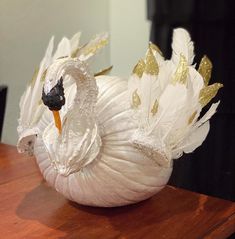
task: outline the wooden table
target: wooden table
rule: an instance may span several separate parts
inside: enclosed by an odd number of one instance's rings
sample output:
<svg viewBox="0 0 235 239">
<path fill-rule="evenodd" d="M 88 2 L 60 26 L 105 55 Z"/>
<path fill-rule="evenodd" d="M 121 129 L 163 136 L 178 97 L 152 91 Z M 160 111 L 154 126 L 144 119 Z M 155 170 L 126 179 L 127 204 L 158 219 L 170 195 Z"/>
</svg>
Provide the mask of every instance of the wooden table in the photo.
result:
<svg viewBox="0 0 235 239">
<path fill-rule="evenodd" d="M 140 239 L 144 238 L 151 239 L 169 239 L 220 238 L 225 238 L 235 232 L 235 203 L 199 194 L 168 186 L 154 197 L 146 201 L 134 205 L 116 208 L 96 208 L 81 206 L 67 200 L 53 189 L 48 186 L 42 178 L 36 165 L 34 159 L 18 154 L 15 147 L 0 144 L 0 238 L 9 239 L 57 238 L 90 239 L 96 238 L 101 239 L 119 238 L 122 239 Z"/>
</svg>

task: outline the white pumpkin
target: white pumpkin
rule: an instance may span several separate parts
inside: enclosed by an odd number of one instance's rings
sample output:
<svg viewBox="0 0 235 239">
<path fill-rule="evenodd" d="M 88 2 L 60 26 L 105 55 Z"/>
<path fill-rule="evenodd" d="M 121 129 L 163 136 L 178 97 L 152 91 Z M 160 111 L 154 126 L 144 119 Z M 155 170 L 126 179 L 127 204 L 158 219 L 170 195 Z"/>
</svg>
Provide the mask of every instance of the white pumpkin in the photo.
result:
<svg viewBox="0 0 235 239">
<path fill-rule="evenodd" d="M 156 46 L 150 43 L 145 59 L 138 62 L 129 80 L 103 75 L 96 77 L 88 70 L 88 59 L 107 43 L 107 34 L 99 35 L 82 48 L 78 47 L 80 33 L 75 35 L 71 40 L 65 38 L 59 43 L 56 53 L 52 57 L 53 40 L 50 41 L 46 54 L 33 81 L 26 90 L 20 101 L 19 137 L 18 148 L 20 152 L 34 153 L 43 176 L 49 184 L 68 199 L 84 205 L 108 207 L 119 206 L 135 203 L 153 196 L 165 186 L 172 172 L 173 159 L 180 157 L 183 152 L 187 153 L 191 152 L 203 142 L 209 130 L 209 118 L 214 114 L 219 103 L 213 104 L 205 116 L 198 120 L 202 107 L 214 97 L 221 85 L 217 83 L 211 86 L 207 86 L 211 69 L 211 64 L 208 58 L 203 58 L 198 73 L 192 65 L 193 59 L 193 44 L 188 33 L 183 29 L 175 29 L 173 39 L 173 54 L 171 60 L 164 60 Z M 58 84 L 62 82 L 65 93 L 65 104 L 60 111 L 62 122 L 62 130 L 58 130 L 54 123 L 52 113 L 41 101 L 42 90 L 48 97 Z"/>
</svg>

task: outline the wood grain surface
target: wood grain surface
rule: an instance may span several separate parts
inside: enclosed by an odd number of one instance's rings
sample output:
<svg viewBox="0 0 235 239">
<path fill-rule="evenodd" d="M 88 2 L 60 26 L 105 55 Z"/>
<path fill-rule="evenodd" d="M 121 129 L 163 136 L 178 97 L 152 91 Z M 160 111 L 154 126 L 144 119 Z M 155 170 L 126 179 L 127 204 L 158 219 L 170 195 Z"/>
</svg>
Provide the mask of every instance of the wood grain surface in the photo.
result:
<svg viewBox="0 0 235 239">
<path fill-rule="evenodd" d="M 13 239 L 53 238 L 86 239 L 112 239 L 116 238 L 125 239 L 140 239 L 144 238 L 149 239 L 192 239 L 205 238 L 220 239 L 225 238 L 235 232 L 235 203 L 215 198 L 168 186 L 159 193 L 150 199 L 134 205 L 116 208 L 101 208 L 85 207 L 69 201 L 59 194 L 45 183 L 33 158 L 18 154 L 15 147 L 6 145 L 0 144 L 0 238 Z"/>
</svg>

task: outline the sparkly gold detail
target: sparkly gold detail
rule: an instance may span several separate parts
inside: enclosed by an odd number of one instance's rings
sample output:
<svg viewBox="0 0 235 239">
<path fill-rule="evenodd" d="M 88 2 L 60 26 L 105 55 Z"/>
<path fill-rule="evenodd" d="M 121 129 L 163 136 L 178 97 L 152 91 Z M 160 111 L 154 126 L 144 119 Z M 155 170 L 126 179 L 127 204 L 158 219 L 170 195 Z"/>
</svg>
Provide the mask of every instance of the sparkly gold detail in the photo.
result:
<svg viewBox="0 0 235 239">
<path fill-rule="evenodd" d="M 153 116 L 157 113 L 159 104 L 158 103 L 157 99 L 156 99 L 151 110 L 151 112 L 153 115 Z"/>
<path fill-rule="evenodd" d="M 92 44 L 89 48 L 89 45 L 86 49 L 85 47 L 83 54 L 86 56 L 90 54 L 95 54 L 95 52 L 96 52 L 103 47 L 108 44 L 108 40 L 106 39 L 102 39 L 100 40 L 95 44 L 94 45 Z"/>
<path fill-rule="evenodd" d="M 97 76 L 103 75 L 105 75 L 109 74 L 113 67 L 114 66 L 110 66 L 110 67 L 104 69 L 94 74 L 95 78 Z"/>
<path fill-rule="evenodd" d="M 76 58 L 78 53 L 80 49 L 79 46 L 78 48 L 74 50 L 71 54 L 71 58 Z"/>
<path fill-rule="evenodd" d="M 188 125 L 190 125 L 192 123 L 197 113 L 197 111 L 195 111 L 195 113 L 194 111 L 190 117 L 189 116 Z"/>
<path fill-rule="evenodd" d="M 132 97 L 132 107 L 135 108 L 139 108 L 137 107 L 141 104 L 141 100 L 137 92 L 137 89 L 133 92 Z"/>
<path fill-rule="evenodd" d="M 47 72 L 47 68 L 43 73 L 41 77 L 41 81 L 44 82 L 46 77 Z"/>
<path fill-rule="evenodd" d="M 154 75 L 158 75 L 159 71 L 159 67 L 156 60 L 150 47 L 149 48 L 146 55 L 146 63 L 144 72 L 147 74 Z"/>
<path fill-rule="evenodd" d="M 201 90 L 199 96 L 199 101 L 202 107 L 206 106 L 210 101 L 211 99 L 215 97 L 218 91 L 222 86 L 223 88 L 223 85 L 219 83 L 214 83 L 214 84 L 207 86 L 202 89 Z"/>
<path fill-rule="evenodd" d="M 37 67 L 34 72 L 33 75 L 31 82 L 30 81 L 31 86 L 34 86 L 36 80 L 38 75 L 39 69 L 39 67 Z"/>
<path fill-rule="evenodd" d="M 81 46 L 82 47 L 77 47 L 71 54 L 71 58 L 76 58 L 80 50 L 85 49 L 85 47 L 89 44 L 87 43 Z"/>
<path fill-rule="evenodd" d="M 163 54 L 158 46 L 151 42 L 149 42 L 149 46 L 151 50 L 158 52 L 162 57 L 163 55 Z"/>
<path fill-rule="evenodd" d="M 207 56 L 204 56 L 201 60 L 198 70 L 198 71 L 201 75 L 203 77 L 204 83 L 207 86 L 209 83 L 209 81 L 211 77 L 212 66 L 212 62 L 210 60 Z"/>
<path fill-rule="evenodd" d="M 133 70 L 133 74 L 136 74 L 140 79 L 142 77 L 145 67 L 145 63 L 143 59 L 140 59 L 138 63 L 136 65 Z"/>
<path fill-rule="evenodd" d="M 186 84 L 188 75 L 188 67 L 187 62 L 185 56 L 184 57 L 181 53 L 180 58 L 179 64 L 178 66 L 175 73 L 173 78 L 171 82 L 174 86 L 176 83 L 185 84 Z"/>
</svg>

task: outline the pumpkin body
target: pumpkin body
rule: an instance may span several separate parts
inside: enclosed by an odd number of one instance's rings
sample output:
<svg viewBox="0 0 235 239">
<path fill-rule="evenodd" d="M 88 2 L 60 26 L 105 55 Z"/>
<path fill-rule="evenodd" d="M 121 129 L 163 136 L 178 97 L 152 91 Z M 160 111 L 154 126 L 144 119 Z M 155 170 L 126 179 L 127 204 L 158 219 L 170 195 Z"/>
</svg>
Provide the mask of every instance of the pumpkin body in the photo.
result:
<svg viewBox="0 0 235 239">
<path fill-rule="evenodd" d="M 98 100 L 96 106 L 96 111 L 99 131 L 102 141 L 102 145 L 99 154 L 94 160 L 79 171 L 66 176 L 58 174 L 52 166 L 45 148 L 41 135 L 38 136 L 35 145 L 34 152 L 40 169 L 43 176 L 48 183 L 67 198 L 80 204 L 94 206 L 109 207 L 120 206 L 135 203 L 146 199 L 152 196 L 161 190 L 166 184 L 171 174 L 172 170 L 171 166 L 164 167 L 147 157 L 130 144 L 130 136 L 134 133 L 136 126 L 131 118 L 131 110 L 128 103 L 127 86 L 127 81 L 116 77 L 102 76 L 97 78 L 98 93 Z M 53 124 L 53 120 L 49 111 L 46 111 L 39 123 L 39 127 L 42 133 L 48 125 Z M 76 91 L 76 87 L 72 84 L 65 92 L 67 101 L 64 111 L 73 101 Z"/>
</svg>

